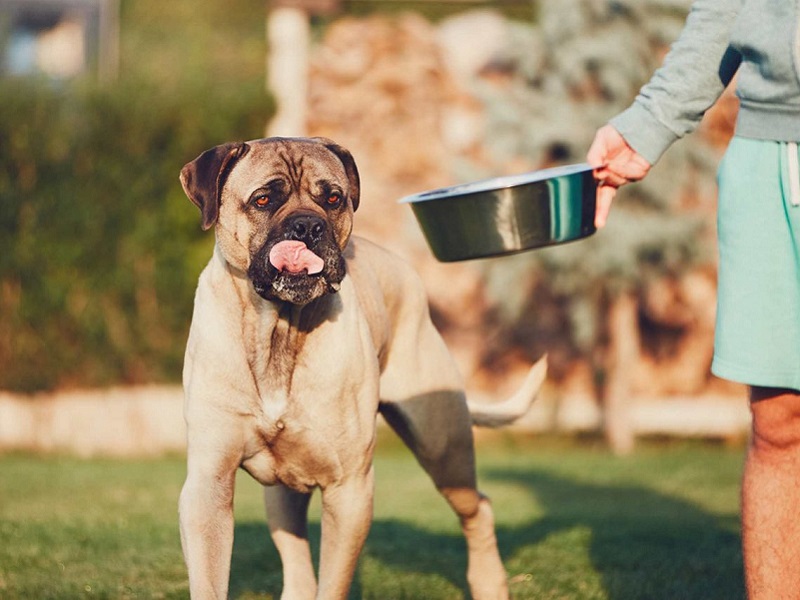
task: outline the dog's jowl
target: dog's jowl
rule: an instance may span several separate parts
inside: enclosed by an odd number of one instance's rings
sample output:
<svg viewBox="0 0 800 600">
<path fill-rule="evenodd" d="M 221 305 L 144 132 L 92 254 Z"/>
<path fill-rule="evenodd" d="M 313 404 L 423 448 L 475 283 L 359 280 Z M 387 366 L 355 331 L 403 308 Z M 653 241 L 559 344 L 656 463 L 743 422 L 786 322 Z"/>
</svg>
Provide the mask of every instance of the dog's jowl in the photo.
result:
<svg viewBox="0 0 800 600">
<path fill-rule="evenodd" d="M 496 542 L 491 505 L 477 490 L 471 424 L 496 426 L 513 421 L 528 409 L 546 373 L 544 359 L 535 364 L 521 390 L 505 404 L 477 407 L 468 404 L 454 362 L 430 319 L 423 286 L 410 266 L 377 245 L 350 234 L 360 199 L 359 175 L 351 153 L 329 140 L 274 138 L 222 145 L 208 150 L 183 168 L 180 178 L 187 196 L 200 208 L 203 228 L 214 228 L 216 240 L 213 256 L 199 279 L 184 366 L 185 414 L 188 430 L 188 474 L 180 496 L 181 535 L 193 599 L 227 597 L 234 526 L 232 512 L 235 472 L 242 467 L 264 486 L 269 528 L 282 560 L 284 598 L 347 598 L 357 560 L 370 526 L 373 497 L 373 456 L 377 416 L 379 412 L 410 448 L 458 516 L 467 540 L 469 588 L 474 599 L 507 598 L 508 588 Z M 322 493 L 322 535 L 318 579 L 314 571 L 305 530 L 309 497 L 316 488 Z"/>
</svg>

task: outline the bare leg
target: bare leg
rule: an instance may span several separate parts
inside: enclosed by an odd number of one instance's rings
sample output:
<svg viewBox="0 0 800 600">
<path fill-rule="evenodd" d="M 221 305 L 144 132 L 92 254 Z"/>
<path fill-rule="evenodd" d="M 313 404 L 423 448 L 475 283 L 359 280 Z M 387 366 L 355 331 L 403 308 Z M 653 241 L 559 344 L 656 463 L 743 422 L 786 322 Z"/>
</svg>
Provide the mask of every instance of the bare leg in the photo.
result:
<svg viewBox="0 0 800 600">
<path fill-rule="evenodd" d="M 307 521 L 308 507 L 311 495 L 293 491 L 281 485 L 264 488 L 264 496 L 271 536 L 281 558 L 283 573 L 283 588 L 281 598 L 285 600 L 312 599 L 316 596 L 317 586 L 307 534 Z"/>
<path fill-rule="evenodd" d="M 753 417 L 753 434 L 746 461 L 742 489 L 742 526 L 746 584 L 750 600 L 789 600 L 800 599 L 800 492 L 800 392 L 792 390 L 761 388 L 751 388 L 751 409 Z"/>
</svg>

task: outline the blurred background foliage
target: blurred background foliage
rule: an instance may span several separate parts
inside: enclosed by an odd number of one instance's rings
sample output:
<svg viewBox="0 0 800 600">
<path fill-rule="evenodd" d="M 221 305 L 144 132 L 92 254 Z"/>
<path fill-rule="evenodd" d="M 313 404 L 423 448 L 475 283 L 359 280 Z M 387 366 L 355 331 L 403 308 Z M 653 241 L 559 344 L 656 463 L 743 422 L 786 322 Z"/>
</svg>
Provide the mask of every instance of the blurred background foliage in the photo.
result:
<svg viewBox="0 0 800 600">
<path fill-rule="evenodd" d="M 433 315 L 470 376 L 480 371 L 489 387 L 544 352 L 550 352 L 551 378 L 560 385 L 580 366 L 599 396 L 625 396 L 633 383 L 608 384 L 614 373 L 655 381 L 648 359 L 674 358 L 682 339 L 699 329 L 696 305 L 680 312 L 682 276 L 696 269 L 714 273 L 714 170 L 727 130 L 713 143 L 703 134 L 675 144 L 645 181 L 622 192 L 605 231 L 580 243 L 500 259 L 456 265 L 434 265 L 406 208 L 396 206 L 396 198 L 426 188 L 583 160 L 596 128 L 631 101 L 681 28 L 690 0 L 587 0 L 475 2 L 343 0 L 335 13 L 314 17 L 308 134 L 331 136 L 355 152 L 370 201 L 359 210 L 359 231 L 390 246 L 414 262 L 430 289 Z M 181 166 L 205 149 L 223 141 L 261 137 L 276 107 L 265 89 L 265 19 L 269 5 L 256 1 L 121 0 L 119 76 L 105 85 L 88 75 L 70 80 L 3 77 L 0 86 L 0 389 L 23 391 L 178 380 L 197 276 L 211 253 L 213 235 L 200 232 L 198 214 L 184 197 L 177 178 Z M 684 367 L 657 391 L 698 393 L 706 383 L 711 333 L 702 327 L 693 353 L 684 353 L 694 372 L 689 385 Z M 448 62 L 476 52 L 486 54 L 468 73 Z M 654 287 L 667 290 L 658 303 L 649 301 Z M 620 356 L 619 346 L 634 338 L 634 349 Z M 480 294 L 470 291 L 474 279 L 479 280 Z"/>
<path fill-rule="evenodd" d="M 180 168 L 204 149 L 226 140 L 259 137 L 273 108 L 264 88 L 263 4 L 245 0 L 199 3 L 188 0 L 139 0 L 122 2 L 119 79 L 103 86 L 91 76 L 65 81 L 9 77 L 0 82 L 0 389 L 31 391 L 58 387 L 178 380 L 196 280 L 211 251 L 213 236 L 203 235 L 177 180 Z"/>
</svg>

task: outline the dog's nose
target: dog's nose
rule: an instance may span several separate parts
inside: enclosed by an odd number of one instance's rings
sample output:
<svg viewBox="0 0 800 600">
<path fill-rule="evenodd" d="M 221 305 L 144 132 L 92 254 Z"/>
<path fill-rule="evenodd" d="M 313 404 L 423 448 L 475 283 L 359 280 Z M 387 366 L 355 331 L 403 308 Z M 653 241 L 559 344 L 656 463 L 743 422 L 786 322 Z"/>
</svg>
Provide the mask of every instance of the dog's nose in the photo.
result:
<svg viewBox="0 0 800 600">
<path fill-rule="evenodd" d="M 321 217 L 314 215 L 300 215 L 292 218 L 289 224 L 290 239 L 301 241 L 305 242 L 307 246 L 312 246 L 321 240 L 326 230 L 326 223 Z"/>
</svg>

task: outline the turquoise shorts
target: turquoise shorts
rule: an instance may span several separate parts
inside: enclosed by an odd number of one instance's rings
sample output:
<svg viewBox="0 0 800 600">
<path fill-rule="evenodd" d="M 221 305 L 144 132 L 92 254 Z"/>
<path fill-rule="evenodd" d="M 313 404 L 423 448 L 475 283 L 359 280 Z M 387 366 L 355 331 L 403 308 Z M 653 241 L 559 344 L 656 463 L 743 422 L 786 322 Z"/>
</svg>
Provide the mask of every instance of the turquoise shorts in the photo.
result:
<svg viewBox="0 0 800 600">
<path fill-rule="evenodd" d="M 797 145 L 734 137 L 720 165 L 718 175 L 719 191 L 718 214 L 719 270 L 715 348 L 712 371 L 717 376 L 737 382 L 758 386 L 800 389 L 800 205 L 800 185 Z"/>
</svg>

